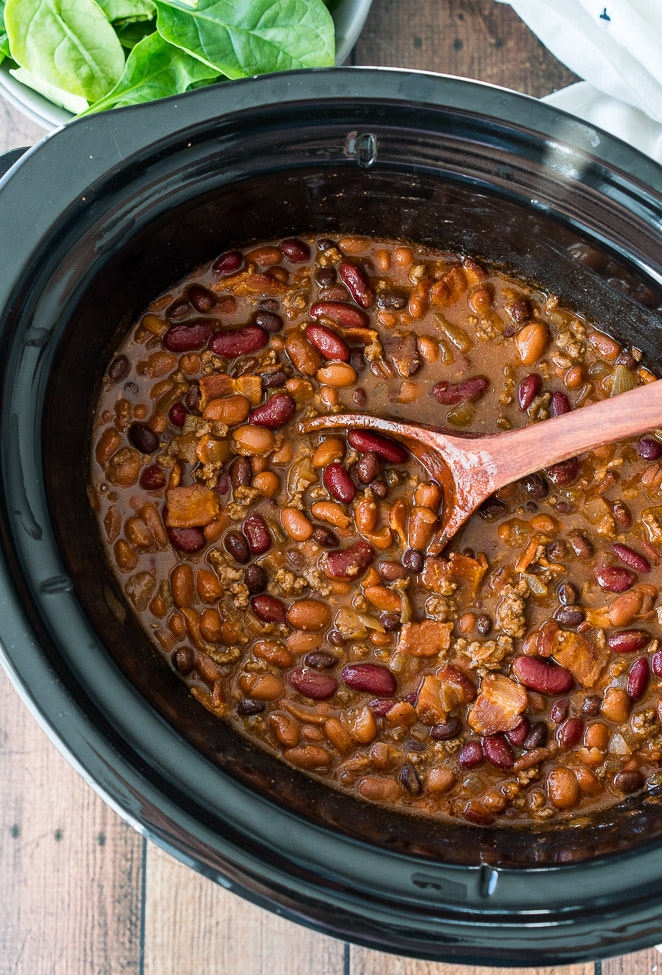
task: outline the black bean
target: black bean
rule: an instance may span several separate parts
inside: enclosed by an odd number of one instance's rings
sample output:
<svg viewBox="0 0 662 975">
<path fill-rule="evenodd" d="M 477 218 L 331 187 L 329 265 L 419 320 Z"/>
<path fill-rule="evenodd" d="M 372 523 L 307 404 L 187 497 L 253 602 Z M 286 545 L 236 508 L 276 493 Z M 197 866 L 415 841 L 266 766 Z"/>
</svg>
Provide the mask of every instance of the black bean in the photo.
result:
<svg viewBox="0 0 662 975">
<path fill-rule="evenodd" d="M 183 676 L 187 676 L 192 672 L 194 665 L 194 659 L 192 651 L 186 647 L 181 647 L 175 651 L 172 658 L 174 666 L 178 673 Z"/>
<path fill-rule="evenodd" d="M 421 572 L 423 568 L 425 559 L 423 554 L 421 551 L 414 549 L 409 549 L 402 555 L 402 563 L 405 568 L 412 573 L 417 574 Z"/>
<path fill-rule="evenodd" d="M 492 628 L 492 621 L 489 616 L 485 614 L 478 615 L 476 626 L 479 632 L 483 635 L 488 635 Z"/>
<path fill-rule="evenodd" d="M 537 499 L 541 500 L 545 498 L 549 492 L 548 484 L 541 474 L 536 472 L 528 475 L 521 479 L 521 483 L 528 494 Z"/>
<path fill-rule="evenodd" d="M 136 422 L 131 425 L 129 429 L 128 436 L 131 443 L 135 447 L 141 452 L 145 454 L 153 453 L 159 447 L 159 440 L 156 434 L 145 424 Z"/>
<path fill-rule="evenodd" d="M 398 780 L 411 795 L 419 795 L 422 790 L 421 782 L 414 767 L 410 765 L 404 765 L 400 770 L 397 776 Z"/>
<path fill-rule="evenodd" d="M 503 514 L 506 510 L 506 505 L 501 501 L 492 495 L 484 501 L 478 509 L 478 514 L 485 520 L 490 520 Z"/>
<path fill-rule="evenodd" d="M 244 582 L 248 590 L 252 594 L 257 594 L 261 593 L 266 589 L 268 582 L 268 577 L 265 570 L 262 566 L 255 564 L 247 566 L 244 572 Z"/>
<path fill-rule="evenodd" d="M 378 293 L 376 297 L 377 304 L 379 308 L 393 310 L 398 310 L 404 308 L 408 302 L 408 298 L 405 292 L 393 290 L 385 290 Z"/>
<path fill-rule="evenodd" d="M 112 362 L 108 370 L 108 379 L 113 383 L 117 383 L 125 379 L 129 372 L 130 367 L 128 358 L 124 355 L 119 355 Z"/>
<path fill-rule="evenodd" d="M 446 722 L 437 724 L 432 727 L 430 733 L 431 737 L 435 740 L 445 740 L 453 738 L 457 736 L 460 730 L 460 720 L 456 717 L 449 717 Z"/>
<path fill-rule="evenodd" d="M 380 500 L 384 499 L 388 493 L 388 485 L 382 478 L 378 478 L 372 481 L 370 486 L 373 493 L 374 497 Z"/>
<path fill-rule="evenodd" d="M 315 273 L 315 282 L 322 288 L 327 288 L 334 284 L 336 280 L 336 272 L 334 267 L 330 266 L 321 266 L 323 267 L 318 267 Z"/>
<path fill-rule="evenodd" d="M 580 530 L 574 530 L 568 534 L 568 540 L 576 556 L 582 560 L 586 560 L 592 557 L 594 553 L 594 546 Z"/>
<path fill-rule="evenodd" d="M 532 725 L 531 729 L 524 742 L 523 748 L 527 750 L 532 750 L 536 748 L 544 746 L 547 739 L 547 727 L 543 722 L 539 722 Z"/>
<path fill-rule="evenodd" d="M 328 632 L 326 637 L 329 643 L 334 646 L 341 646 L 345 645 L 345 639 L 342 635 L 338 630 L 333 629 Z"/>
<path fill-rule="evenodd" d="M 266 702 L 257 700 L 244 700 L 239 702 L 236 708 L 237 714 L 241 716 L 252 716 L 263 712 L 266 708 Z"/>
<path fill-rule="evenodd" d="M 378 455 L 374 451 L 369 451 L 363 454 L 356 467 L 359 480 L 364 484 L 369 484 L 380 474 L 381 466 Z"/>
<path fill-rule="evenodd" d="M 582 706 L 582 714 L 592 717 L 596 716 L 600 713 L 601 707 L 601 698 L 596 695 L 589 695 L 584 698 Z"/>
<path fill-rule="evenodd" d="M 189 300 L 193 306 L 199 313 L 204 314 L 208 313 L 216 304 L 216 297 L 207 289 L 199 285 L 193 285 L 189 290 L 188 294 Z"/>
<path fill-rule="evenodd" d="M 197 382 L 193 382 L 190 386 L 184 398 L 185 404 L 190 411 L 194 411 L 197 410 L 200 399 L 200 388 Z"/>
<path fill-rule="evenodd" d="M 635 369 L 637 365 L 636 361 L 632 355 L 626 351 L 622 351 L 618 356 L 615 362 L 616 365 L 620 365 L 624 366 L 628 369 L 633 370 Z"/>
<path fill-rule="evenodd" d="M 305 655 L 304 659 L 304 663 L 308 666 L 318 670 L 325 670 L 330 669 L 337 665 L 338 661 L 337 657 L 326 651 L 319 650 L 312 651 Z"/>
<path fill-rule="evenodd" d="M 401 627 L 401 619 L 399 615 L 395 613 L 384 612 L 380 615 L 379 620 L 385 631 L 389 632 L 397 630 Z"/>
<path fill-rule="evenodd" d="M 184 298 L 173 303 L 166 311 L 166 315 L 170 321 L 176 322 L 180 322 L 192 316 L 193 312 L 193 309 L 190 303 Z"/>
<path fill-rule="evenodd" d="M 556 540 L 549 544 L 548 551 L 549 558 L 553 561 L 557 561 L 562 560 L 568 557 L 569 553 L 566 543 L 562 540 Z"/>
<path fill-rule="evenodd" d="M 259 301 L 259 308 L 271 312 L 277 312 L 279 308 L 279 303 L 277 299 L 271 298 L 266 298 Z"/>
<path fill-rule="evenodd" d="M 357 406 L 362 407 L 364 406 L 367 400 L 367 395 L 362 388 L 358 387 L 353 391 L 352 398 L 353 401 Z"/>
<path fill-rule="evenodd" d="M 247 564 L 250 558 L 250 552 L 248 544 L 245 538 L 237 532 L 231 531 L 224 536 L 223 543 L 226 550 L 232 557 L 237 562 L 241 564 Z"/>
<path fill-rule="evenodd" d="M 261 375 L 263 389 L 281 388 L 285 385 L 289 378 L 284 369 L 279 369 L 273 372 Z"/>
<path fill-rule="evenodd" d="M 276 333 L 282 329 L 283 325 L 283 318 L 274 312 L 261 309 L 258 309 L 253 315 L 251 320 L 252 324 L 259 326 L 269 333 Z"/>
<path fill-rule="evenodd" d="M 563 514 L 571 514 L 574 510 L 574 504 L 567 501 L 559 500 L 556 504 L 555 508 L 558 513 Z"/>
<path fill-rule="evenodd" d="M 366 363 L 362 349 L 351 349 L 350 356 L 350 363 L 358 374 L 366 369 Z"/>
<path fill-rule="evenodd" d="M 572 583 L 564 582 L 558 588 L 557 593 L 559 600 L 565 607 L 576 603 L 579 597 L 579 593 L 576 587 Z"/>
<path fill-rule="evenodd" d="M 331 529 L 321 526 L 315 526 L 312 537 L 316 544 L 323 548 L 330 549 L 338 547 L 340 543 L 338 538 Z"/>
<path fill-rule="evenodd" d="M 584 611 L 575 606 L 561 606 L 553 614 L 555 620 L 564 627 L 574 629 L 580 625 L 585 619 L 585 615 Z"/>
<path fill-rule="evenodd" d="M 230 469 L 230 474 L 232 485 L 235 488 L 242 486 L 250 486 L 252 479 L 252 468 L 249 459 L 243 456 L 238 456 L 232 463 Z"/>
<path fill-rule="evenodd" d="M 336 242 L 329 238 L 322 238 L 318 239 L 316 245 L 319 251 L 323 252 L 336 247 Z"/>
<path fill-rule="evenodd" d="M 139 392 L 139 388 L 137 384 L 133 381 L 129 381 L 125 383 L 123 388 L 126 393 L 130 395 L 135 395 Z"/>
</svg>

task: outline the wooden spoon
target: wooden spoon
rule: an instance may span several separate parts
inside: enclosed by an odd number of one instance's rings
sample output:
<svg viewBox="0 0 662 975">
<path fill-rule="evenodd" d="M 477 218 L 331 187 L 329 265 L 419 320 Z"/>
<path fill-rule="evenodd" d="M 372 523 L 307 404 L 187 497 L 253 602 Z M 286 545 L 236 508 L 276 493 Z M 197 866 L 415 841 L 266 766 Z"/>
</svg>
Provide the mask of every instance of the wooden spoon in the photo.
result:
<svg viewBox="0 0 662 975">
<path fill-rule="evenodd" d="M 662 424 L 662 381 L 656 381 L 601 402 L 552 419 L 507 432 L 485 435 L 452 431 L 431 425 L 357 413 L 333 414 L 301 422 L 300 429 L 305 432 L 341 427 L 369 430 L 385 434 L 403 443 L 441 485 L 445 494 L 441 524 L 428 550 L 431 555 L 438 554 L 468 518 L 494 491 L 529 474 L 570 459 L 583 452 L 649 431 Z"/>
</svg>

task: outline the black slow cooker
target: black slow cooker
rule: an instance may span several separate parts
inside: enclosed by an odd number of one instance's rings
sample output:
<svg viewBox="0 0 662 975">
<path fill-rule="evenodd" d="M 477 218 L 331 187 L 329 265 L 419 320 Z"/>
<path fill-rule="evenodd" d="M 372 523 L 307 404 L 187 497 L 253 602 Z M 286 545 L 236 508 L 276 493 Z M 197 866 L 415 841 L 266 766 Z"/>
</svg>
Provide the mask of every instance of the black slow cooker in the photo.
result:
<svg viewBox="0 0 662 975">
<path fill-rule="evenodd" d="M 631 951 L 662 940 L 662 809 L 659 789 L 628 800 L 598 817 L 533 830 L 441 824 L 392 813 L 332 791 L 256 750 L 200 706 L 145 642 L 103 560 L 85 490 L 91 412 L 102 364 L 121 333 L 151 297 L 197 265 L 234 244 L 297 233 L 351 232 L 405 238 L 487 257 L 568 297 L 578 309 L 659 364 L 662 357 L 662 169 L 607 134 L 527 97 L 472 82 L 404 70 L 334 69 L 283 74 L 222 85 L 68 124 L 22 156 L 0 181 L 0 632 L 3 664 L 29 708 L 70 762 L 116 811 L 181 860 L 247 898 L 327 933 L 385 950 L 430 958 L 482 963 L 549 964 Z"/>
</svg>

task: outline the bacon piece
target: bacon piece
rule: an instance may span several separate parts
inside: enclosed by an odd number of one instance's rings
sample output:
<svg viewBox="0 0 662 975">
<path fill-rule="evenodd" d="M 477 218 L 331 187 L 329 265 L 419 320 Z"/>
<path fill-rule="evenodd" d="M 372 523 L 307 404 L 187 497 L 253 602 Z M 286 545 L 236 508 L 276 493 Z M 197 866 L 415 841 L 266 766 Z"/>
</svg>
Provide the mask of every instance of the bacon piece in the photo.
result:
<svg viewBox="0 0 662 975">
<path fill-rule="evenodd" d="M 220 499 L 218 494 L 200 484 L 187 487 L 175 487 L 166 491 L 167 512 L 166 525 L 173 528 L 180 528 L 203 527 L 216 520 L 220 512 Z"/>
<path fill-rule="evenodd" d="M 427 557 L 421 576 L 421 582 L 424 587 L 433 591 L 444 591 L 444 583 L 448 580 L 459 580 L 468 582 L 473 592 L 478 590 L 487 569 L 487 560 L 483 554 L 479 553 L 476 559 L 457 552 L 451 552 L 448 560 L 438 557 Z"/>
<path fill-rule="evenodd" d="M 519 722 L 520 716 L 527 706 L 527 694 L 525 688 L 506 677 L 498 674 L 489 674 L 482 679 L 479 694 L 468 715 L 468 723 L 475 732 L 482 735 L 489 735 L 512 730 Z"/>
<path fill-rule="evenodd" d="M 432 303 L 438 306 L 446 306 L 455 303 L 460 297 L 467 287 L 467 283 L 465 271 L 459 266 L 454 266 L 437 281 L 432 286 L 430 290 L 430 299 Z"/>
<path fill-rule="evenodd" d="M 416 711 L 420 720 L 428 724 L 445 723 L 448 715 L 457 705 L 469 703 L 476 697 L 476 688 L 468 676 L 460 669 L 452 665 L 444 665 L 438 669 L 435 676 L 426 676 L 418 693 L 416 705 Z"/>
<path fill-rule="evenodd" d="M 557 662 L 571 673 L 577 682 L 586 688 L 591 688 L 596 684 L 609 658 L 609 654 L 606 648 L 601 648 L 582 635 L 574 632 L 559 630 L 555 636 L 552 652 L 552 656 Z"/>
<path fill-rule="evenodd" d="M 431 619 L 426 619 L 419 623 L 411 622 L 405 624 L 401 629 L 397 649 L 412 656 L 421 657 L 431 657 L 449 649 L 450 643 L 450 636 L 454 623 L 444 623 Z"/>
</svg>

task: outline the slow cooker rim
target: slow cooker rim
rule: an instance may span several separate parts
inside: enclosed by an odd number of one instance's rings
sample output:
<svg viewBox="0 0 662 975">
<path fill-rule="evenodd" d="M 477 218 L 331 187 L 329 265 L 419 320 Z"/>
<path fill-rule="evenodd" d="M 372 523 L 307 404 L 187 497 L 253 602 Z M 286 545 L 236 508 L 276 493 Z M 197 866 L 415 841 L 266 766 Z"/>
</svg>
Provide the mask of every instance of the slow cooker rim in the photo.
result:
<svg viewBox="0 0 662 975">
<path fill-rule="evenodd" d="M 59 736 L 55 726 L 51 724 L 45 711 L 36 701 L 31 700 L 29 705 L 34 714 L 35 709 L 38 710 L 40 723 L 44 724 L 45 723 L 50 726 L 50 732 L 49 736 L 52 738 L 54 737 L 58 739 L 56 742 L 61 749 L 67 747 L 63 739 Z M 3 659 L 7 668 L 11 671 L 13 680 L 21 682 L 20 671 L 20 667 L 16 666 L 16 662 L 12 658 L 8 650 L 3 653 Z M 581 867 L 581 863 L 576 865 L 558 866 L 549 866 L 538 868 L 525 868 L 525 872 L 528 874 L 533 870 L 549 871 L 556 870 L 568 870 Z M 10 646 L 21 638 L 22 633 L 18 632 L 16 633 L 10 633 L 9 640 L 7 642 Z M 76 758 L 75 760 L 73 756 L 70 752 L 67 756 L 69 761 L 76 765 L 79 769 L 84 768 Z M 125 809 L 121 814 L 126 815 L 135 826 L 141 822 L 139 818 L 134 821 L 131 818 L 131 813 L 127 813 Z M 24 687 L 19 691 L 24 699 L 30 699 L 30 696 Z M 533 100 L 529 99 L 525 96 L 515 95 L 514 97 L 518 99 L 524 98 L 529 102 L 535 105 L 539 105 Z M 117 808 L 116 804 L 112 801 L 107 794 L 104 794 L 104 798 L 109 801 L 113 808 Z M 34 156 L 34 154 L 39 150 L 33 150 L 27 158 L 26 156 L 25 163 L 27 164 L 29 158 Z M 403 70 L 401 74 L 408 77 L 415 73 L 405 71 Z M 57 133 L 49 137 L 46 141 L 57 139 L 58 134 Z M 630 863 L 632 860 L 632 854 L 623 854 L 628 860 Z M 193 93 L 195 96 L 208 94 L 201 90 L 200 92 Z M 86 769 L 83 776 L 89 781 L 89 773 Z M 599 861 L 596 857 L 596 860 L 591 861 L 591 865 L 597 866 Z M 420 73 L 416 73 L 426 78 L 429 76 L 426 73 L 422 72 Z M 388 69 L 378 69 L 387 75 L 389 73 Z M 375 69 L 361 69 L 361 72 L 368 72 Z M 515 871 L 519 868 L 507 868 L 511 871 Z M 240 85 L 245 84 L 244 82 L 238 82 L 234 85 Z M 92 786 L 98 789 L 100 788 L 97 781 L 97 784 Z M 348 69 L 339 69 L 344 74 Z M 25 164 L 21 161 L 19 168 Z M 424 955 L 427 957 L 434 957 L 434 955 Z M 314 73 L 325 73 L 323 70 Z M 383 81 L 380 77 L 380 85 L 382 85 Z M 613 864 L 614 859 L 612 856 L 610 859 Z M 374 942 L 367 941 L 366 943 L 374 944 Z M 438 78 L 440 76 L 431 76 L 434 78 Z M 472 84 L 471 82 L 465 82 L 465 84 Z M 35 648 L 37 653 L 39 653 L 39 649 Z M 63 136 L 66 130 L 62 130 Z M 482 87 L 493 87 L 491 86 L 479 86 Z M 5 626 L 5 633 L 7 632 L 7 628 Z M 354 933 L 353 937 L 355 940 L 356 936 Z M 7 571 L 7 567 L 5 565 L 5 571 Z M 133 111 L 131 110 L 121 110 L 124 111 Z M 282 76 L 273 76 L 279 78 Z M 496 89 L 497 91 L 501 91 L 501 89 Z M 84 726 L 84 717 L 82 723 Z M 158 835 L 156 840 L 159 841 Z M 181 856 L 181 852 L 177 855 Z M 396 72 L 390 72 L 394 74 Z"/>
</svg>

